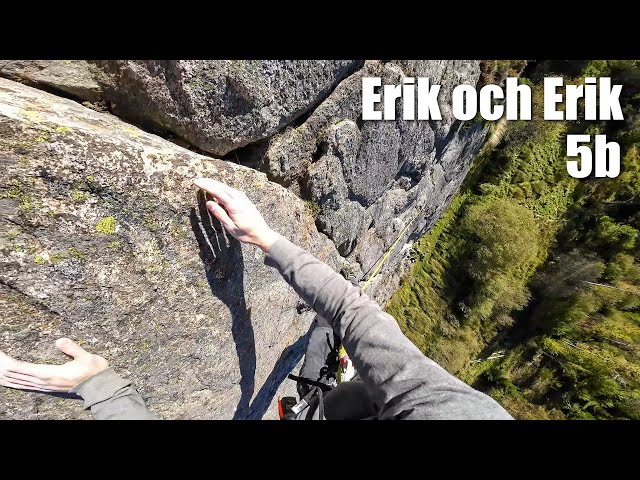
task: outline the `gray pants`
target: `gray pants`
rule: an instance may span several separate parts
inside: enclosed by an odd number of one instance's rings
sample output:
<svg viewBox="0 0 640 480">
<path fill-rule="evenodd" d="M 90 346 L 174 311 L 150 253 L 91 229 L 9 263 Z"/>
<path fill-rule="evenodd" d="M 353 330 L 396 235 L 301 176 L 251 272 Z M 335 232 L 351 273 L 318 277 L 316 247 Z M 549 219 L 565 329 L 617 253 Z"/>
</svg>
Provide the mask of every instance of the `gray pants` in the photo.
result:
<svg viewBox="0 0 640 480">
<path fill-rule="evenodd" d="M 316 325 L 310 337 L 303 364 L 299 376 L 327 384 L 334 380 L 337 367 L 337 354 L 336 341 L 333 330 L 325 319 L 317 315 L 314 321 Z M 368 390 L 363 382 L 357 376 L 351 381 L 342 383 L 325 394 L 324 399 L 324 410 L 325 418 L 331 420 L 375 418 L 377 409 Z M 304 412 L 304 418 L 312 419 L 317 416 L 318 397 L 314 396 L 307 412 Z M 298 386 L 298 392 L 301 398 L 307 393 L 310 387 L 300 382 Z"/>
</svg>

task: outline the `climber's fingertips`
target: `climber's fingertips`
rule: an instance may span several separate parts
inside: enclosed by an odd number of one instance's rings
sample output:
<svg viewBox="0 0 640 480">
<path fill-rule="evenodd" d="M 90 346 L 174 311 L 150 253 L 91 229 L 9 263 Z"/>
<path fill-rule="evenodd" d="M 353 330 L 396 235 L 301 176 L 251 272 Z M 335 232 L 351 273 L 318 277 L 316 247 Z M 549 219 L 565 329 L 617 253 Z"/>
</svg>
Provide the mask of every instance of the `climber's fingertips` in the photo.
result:
<svg viewBox="0 0 640 480">
<path fill-rule="evenodd" d="M 225 192 L 233 199 L 243 198 L 243 196 L 245 196 L 244 192 L 240 190 L 238 190 L 225 184 L 222 184 Z"/>
<path fill-rule="evenodd" d="M 5 386 L 12 388 L 24 390 L 39 390 L 44 388 L 40 386 L 32 383 L 19 380 L 11 378 L 5 378 L 3 381 Z"/>
<path fill-rule="evenodd" d="M 207 178 L 201 178 L 194 180 L 194 184 L 203 190 L 207 192 L 217 200 L 220 204 L 225 205 L 232 201 L 232 196 L 228 193 L 227 189 L 228 187 L 224 184 L 215 180 Z"/>
<path fill-rule="evenodd" d="M 45 388 L 34 385 L 26 385 L 4 380 L 6 381 L 0 381 L 0 385 L 10 388 L 19 390 L 39 392 L 59 392 L 64 390 L 57 389 Z"/>
<path fill-rule="evenodd" d="M 235 224 L 230 218 L 228 214 L 224 208 L 217 203 L 212 201 L 206 203 L 207 208 L 212 215 L 219 220 L 224 227 L 228 230 L 231 230 L 236 228 Z"/>
<path fill-rule="evenodd" d="M 88 352 L 75 342 L 68 338 L 59 338 L 55 343 L 57 348 L 67 355 L 76 358 L 87 354 Z"/>
</svg>

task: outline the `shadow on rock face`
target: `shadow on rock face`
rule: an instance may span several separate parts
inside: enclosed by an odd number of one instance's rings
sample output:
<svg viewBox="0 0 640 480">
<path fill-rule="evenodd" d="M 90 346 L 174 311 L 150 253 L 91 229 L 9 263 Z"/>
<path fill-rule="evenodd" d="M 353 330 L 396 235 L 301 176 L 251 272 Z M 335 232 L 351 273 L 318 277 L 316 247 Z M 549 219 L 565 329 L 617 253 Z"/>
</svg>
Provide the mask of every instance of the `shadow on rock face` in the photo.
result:
<svg viewBox="0 0 640 480">
<path fill-rule="evenodd" d="M 282 352 L 275 365 L 271 373 L 259 391 L 256 395 L 246 418 L 254 420 L 260 420 L 266 412 L 278 388 L 301 359 L 305 352 L 313 326 L 313 324 L 307 333 L 299 338 L 296 342 L 289 346 Z"/>
<path fill-rule="evenodd" d="M 240 242 L 226 233 L 218 220 L 211 217 L 206 208 L 206 197 L 201 190 L 198 195 L 198 215 L 195 208 L 191 209 L 190 217 L 191 225 L 200 249 L 200 256 L 204 266 L 207 280 L 213 294 L 229 308 L 232 319 L 232 334 L 238 355 L 241 378 L 240 383 L 241 395 L 233 419 L 244 419 L 248 417 L 249 404 L 254 392 L 255 386 L 256 355 L 255 350 L 254 332 L 251 320 L 251 311 L 247 309 L 244 290 L 244 264 Z"/>
<path fill-rule="evenodd" d="M 251 312 L 246 305 L 244 289 L 244 264 L 240 242 L 225 232 L 219 221 L 211 216 L 206 208 L 206 196 L 201 190 L 198 195 L 198 209 L 192 208 L 190 215 L 191 226 L 197 240 L 208 283 L 213 294 L 229 308 L 232 318 L 232 334 L 238 355 L 241 378 L 240 382 L 241 394 L 233 419 L 261 419 L 267 411 L 278 388 L 304 355 L 311 331 L 300 337 L 296 342 L 284 349 L 276 362 L 272 371 L 256 395 L 252 403 L 251 401 L 255 388 L 256 358 L 254 332 L 251 320 Z"/>
</svg>

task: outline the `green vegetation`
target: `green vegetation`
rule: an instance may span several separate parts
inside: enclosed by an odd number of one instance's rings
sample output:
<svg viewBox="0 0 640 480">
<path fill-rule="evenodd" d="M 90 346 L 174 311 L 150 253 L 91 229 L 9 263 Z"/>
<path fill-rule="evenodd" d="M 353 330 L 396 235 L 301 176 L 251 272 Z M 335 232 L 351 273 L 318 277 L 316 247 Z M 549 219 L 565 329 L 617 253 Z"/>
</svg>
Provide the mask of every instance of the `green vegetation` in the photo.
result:
<svg viewBox="0 0 640 480">
<path fill-rule="evenodd" d="M 41 143 L 48 142 L 50 137 L 49 133 L 45 132 L 41 133 L 35 140 L 37 143 Z"/>
<path fill-rule="evenodd" d="M 85 201 L 89 198 L 89 194 L 86 192 L 79 189 L 74 189 L 71 194 L 72 198 L 72 200 L 76 203 L 81 203 Z"/>
<path fill-rule="evenodd" d="M 74 247 L 72 247 L 67 250 L 68 256 L 70 258 L 72 258 L 82 262 L 86 261 L 88 257 L 85 253 L 79 250 Z"/>
<path fill-rule="evenodd" d="M 46 258 L 40 255 L 34 256 L 34 262 L 38 265 L 44 265 L 47 261 L 55 266 L 64 260 L 70 259 L 74 259 L 83 262 L 87 261 L 88 257 L 86 253 L 74 247 L 71 247 L 65 252 L 60 251 L 54 254 L 50 255 Z M 33 248 L 34 252 L 27 251 L 27 253 L 33 254 L 36 251 Z M 20 251 L 26 251 L 23 247 Z"/>
<path fill-rule="evenodd" d="M 315 218 L 316 217 L 321 213 L 321 206 L 311 200 L 305 200 L 304 203 L 307 210 L 310 215 Z"/>
<path fill-rule="evenodd" d="M 469 383 L 495 397 L 517 418 L 640 418 L 640 200 L 640 61 L 592 61 L 579 64 L 541 62 L 525 81 L 532 85 L 534 96 L 534 119 L 529 122 L 509 122 L 503 142 L 494 150 L 479 156 L 466 183 L 435 227 L 414 246 L 415 265 L 386 308 L 397 319 L 406 335 L 424 352 Z M 625 122 L 544 122 L 541 117 L 541 79 L 550 74 L 572 77 L 607 76 L 624 85 L 621 98 Z M 573 179 L 566 174 L 565 133 L 603 133 L 620 143 L 623 155 L 622 172 L 617 179 Z"/>
<path fill-rule="evenodd" d="M 116 225 L 116 219 L 113 217 L 106 217 L 101 219 L 100 219 L 95 228 L 97 232 L 111 235 L 115 233 Z"/>
<path fill-rule="evenodd" d="M 60 134 L 66 134 L 71 132 L 72 131 L 70 128 L 63 126 L 59 126 L 55 128 L 55 131 Z"/>
<path fill-rule="evenodd" d="M 506 78 L 512 76 L 518 76 L 521 71 L 525 68 L 527 61 L 525 60 L 483 60 L 480 65 L 481 71 L 480 86 L 491 83 L 499 84 Z"/>
<path fill-rule="evenodd" d="M 33 187 L 26 183 L 16 179 L 14 179 L 8 183 L 9 188 L 0 194 L 0 199 L 8 198 L 20 200 L 20 210 L 24 213 L 28 212 L 38 205 L 37 204 L 32 195 Z"/>
<path fill-rule="evenodd" d="M 54 265 L 56 265 L 63 261 L 63 260 L 67 258 L 67 256 L 63 253 L 60 252 L 49 256 L 49 261 Z"/>
</svg>

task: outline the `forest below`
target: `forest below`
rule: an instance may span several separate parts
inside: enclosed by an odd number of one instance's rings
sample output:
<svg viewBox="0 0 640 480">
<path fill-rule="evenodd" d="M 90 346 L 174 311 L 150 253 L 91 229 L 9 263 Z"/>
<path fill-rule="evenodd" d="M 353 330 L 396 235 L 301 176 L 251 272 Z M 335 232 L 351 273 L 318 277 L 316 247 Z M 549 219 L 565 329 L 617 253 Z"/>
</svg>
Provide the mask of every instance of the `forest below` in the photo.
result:
<svg viewBox="0 0 640 480">
<path fill-rule="evenodd" d="M 413 245 L 413 267 L 386 308 L 397 319 L 406 335 L 426 354 L 471 385 L 495 397 L 516 419 L 640 419 L 640 410 L 640 206 L 640 61 L 536 61 L 525 64 L 519 61 L 487 61 L 484 76 L 518 75 L 533 88 L 533 120 L 492 123 L 491 127 L 502 138 L 496 147 L 490 143 L 477 158 L 463 186 L 434 228 Z M 613 84 L 622 84 L 623 121 L 543 121 L 542 81 L 545 76 L 563 76 L 566 83 L 581 84 L 586 76 L 611 76 Z M 621 174 L 616 178 L 575 180 L 566 173 L 566 133 L 603 134 L 621 145 Z"/>
</svg>

